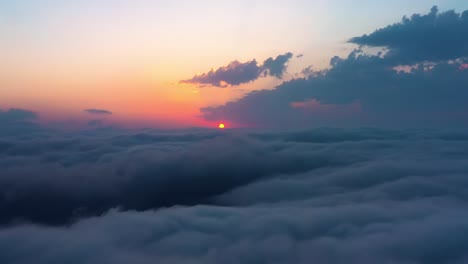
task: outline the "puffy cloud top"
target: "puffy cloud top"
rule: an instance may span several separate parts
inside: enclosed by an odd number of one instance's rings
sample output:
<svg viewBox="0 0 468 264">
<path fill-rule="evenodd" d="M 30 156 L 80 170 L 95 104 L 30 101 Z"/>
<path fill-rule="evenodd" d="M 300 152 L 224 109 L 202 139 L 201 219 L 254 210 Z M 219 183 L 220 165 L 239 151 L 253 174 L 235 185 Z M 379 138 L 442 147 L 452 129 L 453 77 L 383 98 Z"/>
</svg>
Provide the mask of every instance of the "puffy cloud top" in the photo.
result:
<svg viewBox="0 0 468 264">
<path fill-rule="evenodd" d="M 265 75 L 267 75 L 274 76 L 278 78 L 282 78 L 285 71 L 287 62 L 292 58 L 293 54 L 289 52 L 288 53 L 281 55 L 277 56 L 275 59 L 271 58 L 271 57 L 264 61 L 263 68 Z"/>
<path fill-rule="evenodd" d="M 185 131 L 168 133 L 149 131 L 141 132 L 117 131 L 89 133 L 58 133 L 39 136 L 0 138 L 0 259 L 0 263 L 24 264 L 73 263 L 262 263 L 297 263 L 352 264 L 390 263 L 460 264 L 468 262 L 468 213 L 466 209 L 468 205 L 468 134 L 464 132 L 367 129 L 322 129 L 280 133 L 224 133 L 209 131 Z"/>
<path fill-rule="evenodd" d="M 264 61 L 263 65 L 258 65 L 256 60 L 249 61 L 244 63 L 238 61 L 234 61 L 225 66 L 209 72 L 194 76 L 192 79 L 180 81 L 183 83 L 191 83 L 205 85 L 210 85 L 218 87 L 226 87 L 230 85 L 238 85 L 256 80 L 261 77 L 270 76 L 281 78 L 286 70 L 288 61 L 292 58 L 293 54 L 289 52 L 278 56 L 274 59 L 271 57 Z"/>
<path fill-rule="evenodd" d="M 410 18 L 404 17 L 401 22 L 377 30 L 371 34 L 353 38 L 349 41 L 360 45 L 388 47 L 389 51 L 387 57 L 398 63 L 408 64 L 412 64 L 425 61 L 438 61 L 455 59 L 468 56 L 468 10 L 461 13 L 450 11 L 440 13 L 435 5 L 429 13 L 424 15 L 414 14 Z"/>
<path fill-rule="evenodd" d="M 237 100 L 215 107 L 206 107 L 201 109 L 203 117 L 208 120 L 228 120 L 241 124 L 270 127 L 353 126 L 429 127 L 449 126 L 468 127 L 468 107 L 466 103 L 468 97 L 468 69 L 467 65 L 468 47 L 468 10 L 460 14 L 453 11 L 441 13 L 434 7 L 429 14 L 421 15 L 415 14 L 410 18 L 404 18 L 402 22 L 380 29 L 369 35 L 353 38 L 350 42 L 370 46 L 385 46 L 389 49 L 387 53 L 369 54 L 363 49 L 355 49 L 345 58 L 335 57 L 331 59 L 329 69 L 321 71 L 312 71 L 308 68 L 303 71 L 308 77 L 288 81 L 270 90 L 252 92 Z"/>
</svg>

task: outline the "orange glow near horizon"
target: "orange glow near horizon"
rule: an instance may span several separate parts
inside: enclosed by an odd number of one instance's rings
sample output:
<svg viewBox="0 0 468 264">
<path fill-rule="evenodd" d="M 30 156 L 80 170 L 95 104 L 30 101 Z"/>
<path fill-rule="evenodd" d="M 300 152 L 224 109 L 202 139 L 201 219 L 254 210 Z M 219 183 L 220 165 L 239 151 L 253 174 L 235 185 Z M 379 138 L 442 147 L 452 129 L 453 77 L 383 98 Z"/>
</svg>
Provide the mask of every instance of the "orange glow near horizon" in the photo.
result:
<svg viewBox="0 0 468 264">
<path fill-rule="evenodd" d="M 21 108 L 37 112 L 42 123 L 50 123 L 71 122 L 86 124 L 89 120 L 101 118 L 87 114 L 82 110 L 90 108 L 106 109 L 114 114 L 105 117 L 107 122 L 121 126 L 140 127 L 175 128 L 190 127 L 218 127 L 220 123 L 203 119 L 200 109 L 209 106 L 218 106 L 241 97 L 251 91 L 273 87 L 279 81 L 272 78 L 266 78 L 258 81 L 227 89 L 209 86 L 203 87 L 193 84 L 180 84 L 176 81 L 183 77 L 176 78 L 174 82 L 160 80 L 157 73 L 153 73 L 148 69 L 141 69 L 139 73 L 131 72 L 116 72 L 110 76 L 103 76 L 99 79 L 87 78 L 87 76 L 77 76 L 73 78 L 55 78 L 43 75 L 43 79 L 0 78 L 0 108 Z M 230 123 L 230 127 L 243 125 Z"/>
<path fill-rule="evenodd" d="M 297 73 L 312 64 L 316 70 L 329 67 L 329 59 L 335 56 L 346 56 L 353 47 L 340 41 L 354 35 L 341 29 L 342 25 L 321 11 L 326 2 L 302 1 L 289 5 L 275 1 L 252 5 L 247 1 L 187 1 L 182 5 L 177 1 L 81 1 L 53 1 L 47 4 L 33 4 L 33 0 L 27 0 L 20 4 L 15 1 L 0 1 L 0 55 L 0 109 L 21 108 L 37 112 L 40 122 L 54 122 L 61 123 L 76 120 L 85 124 L 89 120 L 102 118 L 87 114 L 82 110 L 89 108 L 104 109 L 113 112 L 105 120 L 112 123 L 135 126 L 172 128 L 197 126 L 216 128 L 220 121 L 204 119 L 201 109 L 208 107 L 217 107 L 236 100 L 253 91 L 273 89 L 282 82 L 298 77 Z M 234 61 L 247 62 L 254 59 L 260 62 L 288 51 L 295 54 L 304 53 L 305 58 L 293 58 L 288 66 L 288 71 L 282 80 L 270 76 L 239 85 L 223 88 L 179 82 L 223 67 Z M 228 128 L 254 126 L 238 120 L 226 120 Z M 268 27 L 274 30 L 264 30 L 259 33 L 258 29 Z M 367 29 L 367 23 L 360 28 Z"/>
<path fill-rule="evenodd" d="M 218 126 L 219 129 L 224 129 L 225 128 L 225 124 L 224 123 L 220 123 Z"/>
</svg>

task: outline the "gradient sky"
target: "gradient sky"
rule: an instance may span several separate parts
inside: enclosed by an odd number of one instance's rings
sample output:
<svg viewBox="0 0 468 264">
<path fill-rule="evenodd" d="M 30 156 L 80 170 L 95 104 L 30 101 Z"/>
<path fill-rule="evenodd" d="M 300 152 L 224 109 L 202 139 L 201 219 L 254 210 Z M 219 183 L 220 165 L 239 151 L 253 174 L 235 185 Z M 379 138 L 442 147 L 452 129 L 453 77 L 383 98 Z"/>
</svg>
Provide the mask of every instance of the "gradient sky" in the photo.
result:
<svg viewBox="0 0 468 264">
<path fill-rule="evenodd" d="M 468 23 L 468 0 L 136 0 L 0 0 L 0 264 L 44 264 L 57 263 L 116 264 L 129 263 L 216 264 L 220 263 L 265 264 L 313 263 L 330 264 L 468 264 Z"/>
<path fill-rule="evenodd" d="M 240 97 L 249 91 L 261 89 L 272 89 L 283 81 L 272 77 L 227 89 L 180 84 L 180 80 L 190 78 L 199 72 L 205 72 L 226 65 L 235 59 L 243 62 L 255 59 L 259 62 L 286 52 L 305 55 L 300 58 L 293 57 L 284 80 L 291 79 L 304 68 L 312 64 L 315 69 L 325 68 L 334 55 L 346 56 L 355 45 L 345 43 L 349 39 L 399 21 L 403 15 L 426 12 L 435 4 L 441 11 L 452 9 L 462 11 L 468 8 L 468 2 L 463 0 L 417 1 L 398 0 L 382 2 L 373 0 L 307 1 L 242 0 L 238 1 L 179 0 L 171 1 L 91 0 L 76 1 L 46 0 L 0 0 L 0 108 L 5 109 L 12 107 L 29 109 L 39 113 L 42 121 L 71 123 L 86 121 L 93 118 L 84 109 L 95 108 L 113 111 L 110 121 L 125 125 L 164 127 L 210 126 L 218 122 L 200 119 L 200 108 L 220 105 Z"/>
</svg>

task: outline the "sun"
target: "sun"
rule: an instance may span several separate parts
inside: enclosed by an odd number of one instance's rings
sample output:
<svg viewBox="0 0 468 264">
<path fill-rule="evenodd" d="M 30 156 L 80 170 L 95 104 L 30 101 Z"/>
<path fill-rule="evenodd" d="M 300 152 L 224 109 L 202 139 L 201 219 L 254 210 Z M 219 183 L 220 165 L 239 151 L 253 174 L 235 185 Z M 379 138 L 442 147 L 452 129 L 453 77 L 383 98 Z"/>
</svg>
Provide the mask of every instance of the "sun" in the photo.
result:
<svg viewBox="0 0 468 264">
<path fill-rule="evenodd" d="M 219 129 L 224 129 L 225 128 L 225 124 L 224 123 L 220 123 L 218 126 Z"/>
</svg>

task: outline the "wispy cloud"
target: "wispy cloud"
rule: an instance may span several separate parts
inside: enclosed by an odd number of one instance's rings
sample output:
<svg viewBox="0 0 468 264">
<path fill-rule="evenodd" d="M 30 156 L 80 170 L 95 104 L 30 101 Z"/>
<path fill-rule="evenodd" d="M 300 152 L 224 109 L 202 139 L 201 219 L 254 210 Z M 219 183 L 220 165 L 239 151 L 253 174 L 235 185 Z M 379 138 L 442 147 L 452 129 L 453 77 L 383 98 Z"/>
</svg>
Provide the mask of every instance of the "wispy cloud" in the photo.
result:
<svg viewBox="0 0 468 264">
<path fill-rule="evenodd" d="M 112 115 L 112 112 L 107 110 L 101 109 L 85 109 L 84 111 L 90 114 L 97 115 Z"/>
</svg>

